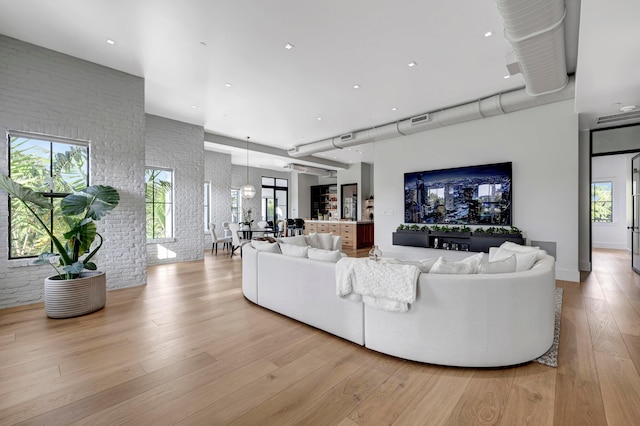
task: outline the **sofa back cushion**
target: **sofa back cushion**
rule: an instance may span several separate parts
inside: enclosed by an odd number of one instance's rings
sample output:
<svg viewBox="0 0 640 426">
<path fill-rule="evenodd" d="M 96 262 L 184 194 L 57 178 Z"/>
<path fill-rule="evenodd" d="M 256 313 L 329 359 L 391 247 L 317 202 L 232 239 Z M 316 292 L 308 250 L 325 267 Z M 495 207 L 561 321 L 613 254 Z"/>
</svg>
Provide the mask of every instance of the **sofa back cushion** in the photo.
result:
<svg viewBox="0 0 640 426">
<path fill-rule="evenodd" d="M 281 243 L 295 245 L 305 247 L 308 245 L 306 239 L 304 235 L 297 235 L 299 236 L 284 237 L 276 239 Z"/>
<path fill-rule="evenodd" d="M 338 250 L 328 250 L 313 248 L 312 247 L 308 249 L 308 255 L 309 259 L 331 262 L 338 262 L 342 257 L 342 253 Z"/>
<path fill-rule="evenodd" d="M 483 263 L 479 266 L 478 273 L 481 274 L 488 274 L 509 273 L 516 272 L 517 268 L 517 264 L 516 255 L 514 254 L 504 259 L 490 262 Z"/>
<path fill-rule="evenodd" d="M 301 257 L 305 258 L 308 257 L 308 248 L 305 244 L 305 246 L 301 246 L 294 244 L 288 244 L 282 243 L 280 245 L 280 249 L 283 255 L 288 256 L 297 257 Z"/>
<path fill-rule="evenodd" d="M 278 243 L 276 242 L 270 243 L 272 242 L 267 241 L 251 240 L 251 246 L 257 250 L 275 253 L 281 253 L 280 247 Z"/>
<path fill-rule="evenodd" d="M 317 249 L 330 250 L 334 249 L 333 233 L 310 233 L 306 238 L 307 244 L 312 247 Z"/>
</svg>

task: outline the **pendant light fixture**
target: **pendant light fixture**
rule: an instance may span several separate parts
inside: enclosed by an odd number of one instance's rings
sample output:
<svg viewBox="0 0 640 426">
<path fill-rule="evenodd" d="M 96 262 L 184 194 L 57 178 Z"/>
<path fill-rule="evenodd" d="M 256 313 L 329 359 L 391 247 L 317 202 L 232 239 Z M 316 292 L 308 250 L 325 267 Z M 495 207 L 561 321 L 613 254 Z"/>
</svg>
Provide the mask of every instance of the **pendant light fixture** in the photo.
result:
<svg viewBox="0 0 640 426">
<path fill-rule="evenodd" d="M 247 136 L 246 151 L 247 158 L 246 167 L 246 183 L 241 187 L 240 192 L 243 199 L 251 199 L 256 195 L 256 190 L 254 186 L 250 184 L 249 177 L 249 150 L 248 146 L 249 140 L 249 136 Z"/>
</svg>

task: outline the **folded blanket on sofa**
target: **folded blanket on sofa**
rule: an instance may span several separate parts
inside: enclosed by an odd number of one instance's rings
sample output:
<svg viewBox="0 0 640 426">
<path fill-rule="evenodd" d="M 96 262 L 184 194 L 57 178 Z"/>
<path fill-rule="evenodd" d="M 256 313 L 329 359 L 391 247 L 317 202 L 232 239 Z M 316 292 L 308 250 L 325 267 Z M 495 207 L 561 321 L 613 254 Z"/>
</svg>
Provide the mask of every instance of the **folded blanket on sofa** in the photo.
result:
<svg viewBox="0 0 640 426">
<path fill-rule="evenodd" d="M 344 257 L 336 263 L 336 283 L 338 296 L 355 301 L 361 301 L 372 307 L 389 311 L 408 312 L 409 304 L 415 302 L 417 283 L 420 272 L 419 268 L 413 265 L 396 264 L 372 261 L 368 259 Z"/>
</svg>

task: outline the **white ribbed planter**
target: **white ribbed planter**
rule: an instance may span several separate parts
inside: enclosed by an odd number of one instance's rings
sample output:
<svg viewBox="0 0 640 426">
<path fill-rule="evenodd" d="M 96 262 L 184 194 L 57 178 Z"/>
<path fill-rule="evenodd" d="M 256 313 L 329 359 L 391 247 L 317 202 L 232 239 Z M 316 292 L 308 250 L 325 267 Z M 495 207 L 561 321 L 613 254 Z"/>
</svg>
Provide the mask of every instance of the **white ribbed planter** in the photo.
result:
<svg viewBox="0 0 640 426">
<path fill-rule="evenodd" d="M 106 273 L 95 271 L 82 272 L 80 278 L 69 280 L 54 279 L 54 276 L 44 279 L 45 312 L 49 318 L 67 318 L 87 314 L 103 308 L 106 302 Z"/>
</svg>

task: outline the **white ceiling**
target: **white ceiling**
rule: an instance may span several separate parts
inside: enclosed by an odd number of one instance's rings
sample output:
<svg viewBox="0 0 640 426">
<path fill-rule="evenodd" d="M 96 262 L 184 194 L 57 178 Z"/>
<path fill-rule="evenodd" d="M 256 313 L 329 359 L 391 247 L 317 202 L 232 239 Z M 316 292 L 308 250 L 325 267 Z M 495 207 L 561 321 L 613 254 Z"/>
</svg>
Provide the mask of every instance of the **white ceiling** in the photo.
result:
<svg viewBox="0 0 640 426">
<path fill-rule="evenodd" d="M 284 149 L 407 118 L 524 86 L 520 74 L 506 80 L 506 55 L 512 50 L 502 35 L 503 28 L 494 0 L 395 0 L 326 0 L 313 2 L 296 0 L 164 0 L 0 0 L 0 33 L 145 78 L 145 112 L 203 126 L 206 132 L 242 140 L 251 135 L 251 142 Z M 617 102 L 640 105 L 640 86 L 636 71 L 640 68 L 639 40 L 640 4 L 637 0 L 582 1 L 582 8 L 575 111 L 587 114 L 611 113 Z M 373 143 L 346 150 L 335 150 L 318 157 L 346 163 L 372 160 Z M 255 153 L 250 159 L 251 164 L 280 169 L 284 163 L 300 161 Z M 245 152 L 222 145 L 207 143 L 207 148 L 231 153 L 234 164 L 245 164 Z M 296 46 L 289 50 L 283 48 L 288 42 Z M 592 127 L 587 118 L 582 125 Z M 106 44 L 107 37 L 117 43 Z M 494 36 L 484 37 L 489 30 Z"/>
</svg>

